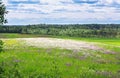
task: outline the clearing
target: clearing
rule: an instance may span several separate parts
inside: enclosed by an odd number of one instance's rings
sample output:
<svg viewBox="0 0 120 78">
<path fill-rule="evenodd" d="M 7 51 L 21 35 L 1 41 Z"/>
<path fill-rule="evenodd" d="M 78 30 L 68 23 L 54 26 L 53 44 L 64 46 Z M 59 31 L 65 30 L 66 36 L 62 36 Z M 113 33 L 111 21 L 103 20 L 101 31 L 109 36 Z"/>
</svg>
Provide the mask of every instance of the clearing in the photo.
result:
<svg viewBox="0 0 120 78">
<path fill-rule="evenodd" d="M 120 76 L 120 47 L 119 49 L 120 44 L 120 40 L 116 40 L 112 39 L 110 40 L 100 39 L 94 40 L 90 39 L 86 40 L 76 40 L 66 39 L 50 38 L 40 37 L 38 38 L 6 38 L 2 39 L 4 42 L 4 51 L 0 53 L 0 67 L 1 73 L 0 77 L 2 78 L 3 77 L 8 78 L 6 77 L 17 78 L 15 77 L 20 78 L 94 78 L 119 78 Z"/>
<path fill-rule="evenodd" d="M 70 49 L 74 50 L 75 49 L 80 50 L 84 48 L 85 49 L 86 48 L 87 49 L 91 49 L 95 50 L 99 48 L 94 44 L 89 42 L 81 41 L 70 40 L 64 39 L 50 38 L 19 38 L 16 40 L 21 40 L 25 41 L 28 46 L 34 46 L 40 48 L 40 47 L 45 48 L 59 48 L 66 49 Z"/>
</svg>

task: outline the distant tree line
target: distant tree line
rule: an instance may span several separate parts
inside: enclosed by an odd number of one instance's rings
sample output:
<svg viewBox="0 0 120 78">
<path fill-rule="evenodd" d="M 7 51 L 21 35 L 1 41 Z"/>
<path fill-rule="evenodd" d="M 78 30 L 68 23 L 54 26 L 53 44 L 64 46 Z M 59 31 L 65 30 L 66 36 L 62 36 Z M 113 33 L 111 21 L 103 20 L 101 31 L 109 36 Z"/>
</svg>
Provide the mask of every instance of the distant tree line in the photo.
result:
<svg viewBox="0 0 120 78">
<path fill-rule="evenodd" d="M 17 26 L 1 26 L 0 29 L 0 33 L 14 33 L 29 34 L 34 34 L 45 35 L 60 36 L 78 37 L 97 37 L 101 38 L 99 37 L 110 38 L 120 38 L 120 24 L 74 24 L 64 25 L 60 25 L 44 24 L 41 24 L 37 25 L 33 25 L 19 26 L 15 25 Z"/>
</svg>

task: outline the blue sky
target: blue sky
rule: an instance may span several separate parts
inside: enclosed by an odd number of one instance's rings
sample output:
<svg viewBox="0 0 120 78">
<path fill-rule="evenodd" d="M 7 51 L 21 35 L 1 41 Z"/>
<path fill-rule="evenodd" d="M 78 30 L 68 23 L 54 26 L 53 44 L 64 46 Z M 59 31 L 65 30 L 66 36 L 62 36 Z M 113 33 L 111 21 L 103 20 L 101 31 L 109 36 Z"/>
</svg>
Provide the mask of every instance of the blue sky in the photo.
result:
<svg viewBox="0 0 120 78">
<path fill-rule="evenodd" d="M 120 23 L 120 0 L 3 0 L 4 4 L 6 5 L 7 9 L 9 12 L 6 16 L 6 17 L 8 20 L 8 24 L 12 25 L 29 24 L 41 24 L 39 23 L 46 24 L 91 24 L 96 23 L 94 24 L 101 23 L 110 23 L 108 24 L 115 23 Z"/>
</svg>

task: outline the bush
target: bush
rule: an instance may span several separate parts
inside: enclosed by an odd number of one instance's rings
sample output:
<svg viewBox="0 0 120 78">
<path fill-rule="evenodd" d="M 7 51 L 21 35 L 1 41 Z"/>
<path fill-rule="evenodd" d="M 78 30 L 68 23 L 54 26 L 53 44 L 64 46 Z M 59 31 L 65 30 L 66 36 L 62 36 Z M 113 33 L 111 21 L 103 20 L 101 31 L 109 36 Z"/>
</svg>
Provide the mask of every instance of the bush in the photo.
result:
<svg viewBox="0 0 120 78">
<path fill-rule="evenodd" d="M 3 44 L 4 44 L 2 40 L 0 40 L 0 52 L 4 51 L 3 50 Z"/>
</svg>

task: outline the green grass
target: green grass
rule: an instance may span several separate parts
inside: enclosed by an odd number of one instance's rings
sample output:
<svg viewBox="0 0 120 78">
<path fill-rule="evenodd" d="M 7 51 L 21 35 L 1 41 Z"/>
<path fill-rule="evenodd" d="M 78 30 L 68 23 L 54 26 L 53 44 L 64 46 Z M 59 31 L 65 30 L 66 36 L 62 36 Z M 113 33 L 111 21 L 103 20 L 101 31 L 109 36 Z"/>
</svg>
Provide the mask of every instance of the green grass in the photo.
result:
<svg viewBox="0 0 120 78">
<path fill-rule="evenodd" d="M 101 51 L 90 50 L 86 50 L 78 51 L 55 48 L 39 48 L 27 46 L 22 42 L 18 41 L 14 39 L 9 39 L 11 40 L 4 40 L 4 52 L 1 52 L 0 55 L 0 78 L 119 78 L 120 76 L 120 49 L 118 48 L 117 47 L 118 51 L 114 54 L 106 54 Z M 110 47 L 112 46 L 108 47 L 107 45 L 101 45 L 102 47 L 105 46 L 106 49 L 112 50 L 117 49 Z M 97 42 L 99 42 L 98 39 Z M 101 44 L 101 39 L 100 42 Z"/>
<path fill-rule="evenodd" d="M 98 43 L 96 42 L 101 43 L 102 43 L 110 45 L 113 45 L 120 46 L 120 38 L 86 38 L 72 37 L 56 37 L 56 38 L 69 39 L 80 41 L 94 42 Z"/>
<path fill-rule="evenodd" d="M 57 38 L 66 39 L 70 39 L 74 40 L 81 41 L 93 42 L 100 45 L 102 47 L 113 50 L 114 51 L 120 51 L 120 38 L 86 38 L 72 37 L 58 36 L 53 36 L 43 35 L 39 35 L 35 34 L 37 35 L 29 34 L 25 34 L 11 33 L 0 33 L 0 38 L 31 38 L 42 37 L 46 37 L 50 38 L 48 37 L 53 38 Z"/>
<path fill-rule="evenodd" d="M 48 37 L 53 38 L 68 39 L 74 40 L 81 41 L 91 42 L 96 44 L 103 48 L 110 49 L 110 50 L 120 52 L 120 38 L 86 38 L 72 37 L 58 36 L 52 36 L 48 35 L 50 36 L 46 35 L 39 35 L 35 34 L 37 35 L 33 34 L 25 34 L 11 33 L 0 33 L 0 38 L 14 38 L 12 39 L 17 38 L 32 38 L 41 37 L 45 37 L 50 38 Z"/>
<path fill-rule="evenodd" d="M 0 33 L 0 38 L 29 38 L 42 37 L 50 37 L 55 38 L 68 39 L 79 40 L 93 42 L 99 42 L 109 44 L 115 45 L 119 45 L 120 47 L 120 38 L 86 38 L 72 37 L 58 36 L 42 35 L 34 34 L 26 34 L 12 33 Z"/>
<path fill-rule="evenodd" d="M 39 35 L 26 34 L 13 33 L 0 33 L 0 38 L 26 38 L 39 37 Z"/>
</svg>

